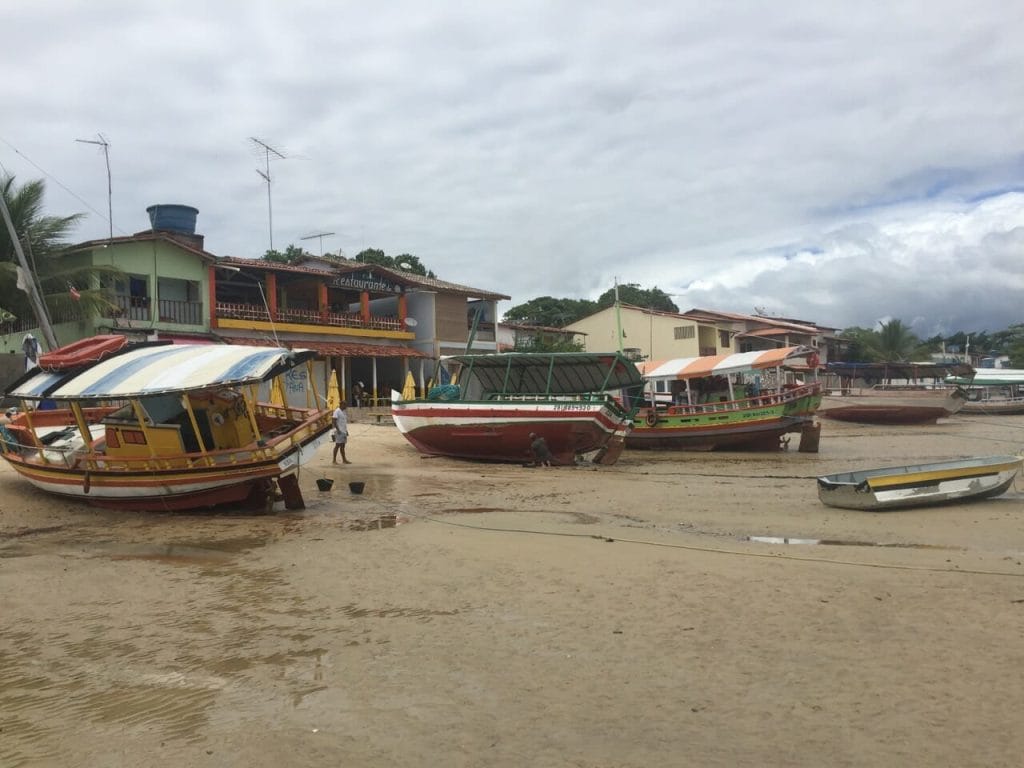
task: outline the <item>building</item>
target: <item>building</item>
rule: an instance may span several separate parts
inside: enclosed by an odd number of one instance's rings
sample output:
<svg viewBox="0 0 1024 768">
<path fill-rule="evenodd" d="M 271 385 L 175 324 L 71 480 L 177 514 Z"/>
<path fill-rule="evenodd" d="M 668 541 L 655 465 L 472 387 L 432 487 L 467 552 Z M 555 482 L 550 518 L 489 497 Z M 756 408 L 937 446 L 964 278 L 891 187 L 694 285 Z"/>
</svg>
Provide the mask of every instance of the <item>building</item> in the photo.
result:
<svg viewBox="0 0 1024 768">
<path fill-rule="evenodd" d="M 335 391 L 348 400 L 358 382 L 366 395 L 361 404 L 389 399 L 391 388 L 401 389 L 408 372 L 424 388 L 442 354 L 497 350 L 497 304 L 509 296 L 394 269 L 342 259 L 309 257 L 294 265 L 256 259 L 218 257 L 204 249 L 204 237 L 196 233 L 197 209 L 181 205 L 149 206 L 151 228 L 130 236 L 79 243 L 67 251 L 68 266 L 108 267 L 118 271 L 100 279 L 109 307 L 95 318 L 77 310 L 68 317 L 51 318 L 60 345 L 99 334 L 118 333 L 137 339 L 269 345 L 315 349 L 322 357 L 314 373 L 324 391 Z M 19 354 L 25 328 L 4 336 L 0 346 L 2 353 Z"/>
<path fill-rule="evenodd" d="M 608 307 L 568 325 L 565 329 L 584 334 L 585 349 L 589 352 L 621 351 L 633 360 L 664 360 L 759 350 L 782 346 L 805 345 L 818 350 L 822 363 L 827 362 L 827 353 L 838 345 L 835 329 L 804 322 L 699 309 L 676 313 L 623 304 Z"/>
</svg>

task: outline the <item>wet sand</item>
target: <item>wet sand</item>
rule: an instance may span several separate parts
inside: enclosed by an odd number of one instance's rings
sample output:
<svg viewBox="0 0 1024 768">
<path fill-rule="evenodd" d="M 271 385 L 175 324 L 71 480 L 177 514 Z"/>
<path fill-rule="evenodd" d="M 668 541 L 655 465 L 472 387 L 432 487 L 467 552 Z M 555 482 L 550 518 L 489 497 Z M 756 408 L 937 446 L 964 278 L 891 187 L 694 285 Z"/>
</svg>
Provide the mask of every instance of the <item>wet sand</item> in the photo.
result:
<svg viewBox="0 0 1024 768">
<path fill-rule="evenodd" d="M 777 454 L 627 452 L 616 466 L 537 469 L 422 458 L 389 426 L 352 423 L 348 466 L 331 466 L 329 445 L 300 476 L 309 508 L 267 516 L 110 513 L 35 493 L 4 465 L 0 472 L 0 765 L 5 766 L 617 766 L 1018 766 L 1024 749 L 1024 479 L 1002 497 L 981 503 L 887 513 L 846 512 L 819 504 L 813 477 L 835 471 L 1021 451 L 1024 417 L 956 417 L 934 426 L 891 428 L 823 422 L 820 454 L 785 451 Z M 763 544 L 751 536 L 830 540 L 836 544 Z M 348 493 L 349 479 L 367 483 L 362 496 Z M 336 479 L 330 493 L 315 490 L 322 476 Z"/>
</svg>

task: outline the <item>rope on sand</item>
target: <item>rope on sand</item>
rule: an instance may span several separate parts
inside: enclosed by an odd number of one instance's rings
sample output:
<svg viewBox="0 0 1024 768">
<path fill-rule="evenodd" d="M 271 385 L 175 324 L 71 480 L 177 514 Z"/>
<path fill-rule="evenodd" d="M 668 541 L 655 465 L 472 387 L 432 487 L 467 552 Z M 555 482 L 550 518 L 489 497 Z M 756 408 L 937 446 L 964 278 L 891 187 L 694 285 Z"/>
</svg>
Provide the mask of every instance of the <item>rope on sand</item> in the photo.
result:
<svg viewBox="0 0 1024 768">
<path fill-rule="evenodd" d="M 624 543 L 744 557 L 770 559 L 777 559 L 833 565 L 842 565 L 855 567 L 951 574 L 994 576 L 1024 578 L 1024 573 L 1014 573 L 973 569 L 947 568 L 895 564 L 869 563 L 825 558 L 807 557 L 770 553 L 760 553 L 701 546 L 612 537 L 594 534 L 572 533 L 513 528 L 514 529 L 472 525 L 446 520 L 403 510 L 402 514 L 428 521 L 451 526 L 481 531 L 530 534 L 536 535 L 594 539 L 607 543 Z"/>
</svg>

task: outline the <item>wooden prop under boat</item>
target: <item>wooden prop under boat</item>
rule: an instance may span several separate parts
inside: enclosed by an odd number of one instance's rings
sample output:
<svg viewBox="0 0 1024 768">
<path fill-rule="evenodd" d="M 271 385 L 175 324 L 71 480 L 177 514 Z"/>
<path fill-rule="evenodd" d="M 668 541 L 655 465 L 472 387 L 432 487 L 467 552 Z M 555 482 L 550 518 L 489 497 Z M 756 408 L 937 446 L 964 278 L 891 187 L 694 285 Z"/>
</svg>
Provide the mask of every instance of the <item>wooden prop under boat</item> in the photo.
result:
<svg viewBox="0 0 1024 768">
<path fill-rule="evenodd" d="M 781 446 L 781 439 L 786 433 L 801 432 L 811 425 L 821 397 L 820 383 L 786 383 L 783 368 L 796 367 L 812 372 L 817 366 L 817 356 L 811 348 L 798 346 L 754 352 L 678 359 L 660 363 L 651 362 L 640 365 L 648 390 L 647 405 L 638 411 L 634 428 L 626 435 L 626 447 L 633 449 L 712 450 L 717 449 L 778 450 Z M 658 403 L 659 396 L 685 400 L 679 404 Z M 771 385 L 761 383 L 761 378 L 772 379 Z"/>
<path fill-rule="evenodd" d="M 280 490 L 289 509 L 304 506 L 296 477 L 297 470 L 330 435 L 331 412 L 319 407 L 311 370 L 312 351 L 228 345 L 193 345 L 156 342 L 126 347 L 85 368 L 29 372 L 9 387 L 8 394 L 23 401 L 22 411 L 11 421 L 2 437 L 3 456 L 17 473 L 39 489 L 104 507 L 137 510 L 196 509 L 230 503 L 259 507 Z M 298 406 L 257 402 L 256 390 L 282 374 L 300 375 L 300 368 L 312 400 Z"/>
<path fill-rule="evenodd" d="M 522 463 L 530 460 L 531 432 L 544 438 L 556 464 L 573 464 L 581 455 L 593 452 L 595 462 L 612 464 L 622 450 L 622 438 L 631 425 L 630 414 L 609 392 L 640 386 L 640 375 L 633 363 L 617 353 L 497 353 L 446 357 L 442 362 L 446 371 L 458 366 L 457 384 L 450 383 L 431 388 L 425 398 L 409 399 L 393 390 L 391 412 L 398 430 L 422 454 L 489 461 Z"/>
<path fill-rule="evenodd" d="M 1003 455 L 942 462 L 837 473 L 817 478 L 818 497 L 827 506 L 861 510 L 886 510 L 948 503 L 993 497 L 1004 493 L 1012 484 L 1024 461 L 1020 456 Z"/>
</svg>

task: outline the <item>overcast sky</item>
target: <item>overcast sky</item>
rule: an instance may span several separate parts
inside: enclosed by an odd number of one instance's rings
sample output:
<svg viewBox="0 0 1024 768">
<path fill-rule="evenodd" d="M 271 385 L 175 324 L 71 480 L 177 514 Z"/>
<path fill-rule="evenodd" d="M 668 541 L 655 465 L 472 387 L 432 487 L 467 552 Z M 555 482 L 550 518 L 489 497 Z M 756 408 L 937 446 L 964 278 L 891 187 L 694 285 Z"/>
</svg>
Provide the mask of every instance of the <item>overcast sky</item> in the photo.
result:
<svg viewBox="0 0 1024 768">
<path fill-rule="evenodd" d="M 511 295 L 501 310 L 543 295 L 594 299 L 617 281 L 664 289 L 683 311 L 693 307 L 794 317 L 840 328 L 900 318 L 920 334 L 1001 329 L 1024 319 L 1024 5 L 1004 0 L 892 2 L 508 2 L 264 0 L 171 3 L 39 0 L 0 7 L 0 171 L 47 180 L 47 214 L 88 213 L 74 240 L 107 236 L 107 177 L 101 148 L 75 139 L 109 140 L 115 236 L 148 229 L 147 205 L 178 202 L 199 208 L 198 229 L 216 256 L 259 257 L 270 245 L 265 157 L 249 137 L 259 138 L 286 156 L 270 160 L 273 245 L 353 255 L 367 247 L 414 254 L 444 279 Z"/>
</svg>

